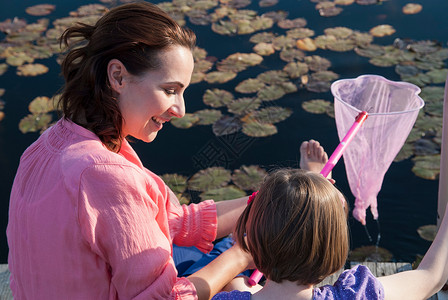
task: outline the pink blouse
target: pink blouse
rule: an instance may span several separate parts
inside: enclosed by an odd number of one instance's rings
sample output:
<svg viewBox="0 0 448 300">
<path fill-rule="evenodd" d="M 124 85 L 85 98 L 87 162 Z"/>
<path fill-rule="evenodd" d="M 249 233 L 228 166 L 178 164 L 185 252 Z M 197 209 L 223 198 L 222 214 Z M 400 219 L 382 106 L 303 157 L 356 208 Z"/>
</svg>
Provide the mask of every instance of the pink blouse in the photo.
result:
<svg viewBox="0 0 448 300">
<path fill-rule="evenodd" d="M 216 205 L 211 200 L 187 206 L 180 206 L 176 197 L 160 178 L 145 168 L 129 143 L 125 140 L 119 154 L 108 151 L 95 134 L 69 121 L 62 119 L 42 135 L 22 156 L 11 194 L 7 233 L 9 248 L 9 261 L 11 287 L 14 299 L 197 299 L 195 286 L 185 278 L 178 278 L 172 255 L 172 243 L 182 246 L 195 246 L 205 252 L 212 249 L 217 229 Z"/>
</svg>

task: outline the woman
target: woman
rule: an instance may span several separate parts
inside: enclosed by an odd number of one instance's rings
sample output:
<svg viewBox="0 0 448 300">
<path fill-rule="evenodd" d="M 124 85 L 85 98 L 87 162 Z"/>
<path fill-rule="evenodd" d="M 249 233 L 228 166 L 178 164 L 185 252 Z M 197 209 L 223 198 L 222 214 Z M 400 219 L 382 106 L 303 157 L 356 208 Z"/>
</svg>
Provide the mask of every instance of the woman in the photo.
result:
<svg viewBox="0 0 448 300">
<path fill-rule="evenodd" d="M 247 268 L 252 258 L 235 245 L 206 267 L 187 278 L 178 278 L 172 255 L 172 244 L 195 246 L 205 252 L 212 250 L 214 239 L 228 235 L 247 201 L 247 197 L 216 204 L 212 200 L 181 207 L 175 196 L 162 180 L 144 167 L 137 155 L 125 138 L 130 136 L 146 142 L 152 142 L 160 129 L 173 117 L 182 117 L 185 113 L 183 94 L 189 84 L 194 65 L 192 53 L 196 36 L 189 30 L 182 28 L 165 13 L 152 4 L 141 2 L 117 7 L 109 11 L 93 26 L 78 24 L 66 30 L 61 40 L 72 47 L 62 64 L 65 85 L 61 99 L 63 117 L 23 153 L 11 193 L 9 222 L 7 230 L 12 291 L 15 299 L 196 299 L 207 299 L 217 292 L 236 275 Z M 72 45 L 73 37 L 81 42 Z"/>
</svg>

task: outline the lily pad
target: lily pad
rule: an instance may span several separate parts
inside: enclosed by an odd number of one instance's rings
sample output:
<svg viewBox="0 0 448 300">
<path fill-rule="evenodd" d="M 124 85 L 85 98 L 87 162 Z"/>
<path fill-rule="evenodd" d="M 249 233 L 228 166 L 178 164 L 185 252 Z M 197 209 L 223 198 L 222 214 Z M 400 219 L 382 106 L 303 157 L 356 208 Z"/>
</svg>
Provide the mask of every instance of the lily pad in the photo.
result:
<svg viewBox="0 0 448 300">
<path fill-rule="evenodd" d="M 20 76 L 36 76 L 41 75 L 47 73 L 49 69 L 45 65 L 39 64 L 26 64 L 17 67 L 17 71 L 16 74 Z"/>
<path fill-rule="evenodd" d="M 257 44 L 256 44 L 253 49 L 257 54 L 264 56 L 268 56 L 275 53 L 275 50 L 272 44 L 270 43 L 266 43 L 262 42 Z"/>
<path fill-rule="evenodd" d="M 423 8 L 422 5 L 415 3 L 407 3 L 402 9 L 403 13 L 406 14 L 415 14 L 419 13 L 422 9 Z"/>
<path fill-rule="evenodd" d="M 317 47 L 313 40 L 310 38 L 303 38 L 305 39 L 300 39 L 296 41 L 296 44 L 297 48 L 298 48 L 305 51 L 313 51 L 317 50 Z"/>
<path fill-rule="evenodd" d="M 217 136 L 219 136 L 231 134 L 239 131 L 242 127 L 241 121 L 236 117 L 227 116 L 223 116 L 222 118 L 213 124 L 213 133 Z"/>
<path fill-rule="evenodd" d="M 193 175 L 188 181 L 188 187 L 190 190 L 201 191 L 205 191 L 218 188 L 225 186 L 230 182 L 231 178 L 231 172 L 223 167 L 211 167 L 200 171 Z"/>
<path fill-rule="evenodd" d="M 414 142 L 414 153 L 417 155 L 422 156 L 438 154 L 440 153 L 440 149 L 439 145 L 432 141 L 431 140 L 422 138 Z"/>
<path fill-rule="evenodd" d="M 194 72 L 198 72 L 205 73 L 209 71 L 213 66 L 213 62 L 207 61 L 209 60 L 202 59 L 201 60 L 195 61 L 194 66 Z"/>
<path fill-rule="evenodd" d="M 226 21 L 220 20 L 217 22 L 212 24 L 212 29 L 215 33 L 223 35 L 234 35 L 237 33 L 238 29 L 238 25 L 230 21 Z"/>
<path fill-rule="evenodd" d="M 245 123 L 244 122 L 242 132 L 247 135 L 253 137 L 264 137 L 273 135 L 277 133 L 277 128 L 272 124 L 262 123 L 254 121 L 249 122 Z"/>
<path fill-rule="evenodd" d="M 186 113 L 182 118 L 178 118 L 174 117 L 171 119 L 171 123 L 174 127 L 183 129 L 187 129 L 192 127 L 193 126 L 199 121 L 199 117 L 195 115 L 190 113 Z"/>
<path fill-rule="evenodd" d="M 271 70 L 259 74 L 256 78 L 267 84 L 274 84 L 289 81 L 288 76 L 288 74 L 284 71 L 275 70 Z"/>
<path fill-rule="evenodd" d="M 331 83 L 326 81 L 312 81 L 310 80 L 306 85 L 306 89 L 309 91 L 319 93 L 328 92 L 330 89 Z"/>
<path fill-rule="evenodd" d="M 49 125 L 52 119 L 52 116 L 48 114 L 29 114 L 29 115 L 23 118 L 19 123 L 19 130 L 23 133 L 35 132 L 45 130 Z"/>
<path fill-rule="evenodd" d="M 420 71 L 418 68 L 412 65 L 397 65 L 395 68 L 395 72 L 401 76 L 401 78 L 411 77 L 416 75 L 421 72 Z"/>
<path fill-rule="evenodd" d="M 424 102 L 438 102 L 443 100 L 444 98 L 444 88 L 439 86 L 425 86 L 427 87 L 423 87 L 421 93 L 420 92 L 420 97 L 426 101 Z"/>
<path fill-rule="evenodd" d="M 206 90 L 203 96 L 203 101 L 205 104 L 215 108 L 226 106 L 234 100 L 234 98 L 233 94 L 225 90 L 219 89 L 211 89 Z"/>
<path fill-rule="evenodd" d="M 298 49 L 293 48 L 289 48 L 287 49 L 283 49 L 280 53 L 280 59 L 286 62 L 293 62 L 297 60 L 303 60 L 305 56 L 306 56 L 304 52 Z"/>
<path fill-rule="evenodd" d="M 311 80 L 316 81 L 326 81 L 331 82 L 339 78 L 339 75 L 333 72 L 334 71 L 330 71 L 326 70 L 328 71 L 321 71 L 315 72 L 311 74 Z"/>
<path fill-rule="evenodd" d="M 233 183 L 241 189 L 246 190 L 255 191 L 259 189 L 263 180 L 267 174 L 266 170 L 263 169 L 255 165 L 247 166 L 244 165 L 234 171 L 232 175 L 232 179 Z"/>
<path fill-rule="evenodd" d="M 26 8 L 26 13 L 33 16 L 43 16 L 47 15 L 51 13 L 55 10 L 56 6 L 51 4 L 39 4 L 37 5 L 31 6 Z"/>
<path fill-rule="evenodd" d="M 195 124 L 200 125 L 210 125 L 214 123 L 221 118 L 222 114 L 221 111 L 217 110 L 207 109 L 203 109 L 205 110 L 196 111 L 195 114 L 199 119 L 197 123 Z"/>
<path fill-rule="evenodd" d="M 310 113 L 318 114 L 322 114 L 327 112 L 328 108 L 334 105 L 330 102 L 322 99 L 315 99 L 311 100 L 302 102 L 302 108 L 306 111 Z"/>
<path fill-rule="evenodd" d="M 287 72 L 290 78 L 297 78 L 308 73 L 309 69 L 307 64 L 300 62 L 290 62 L 282 69 L 286 72 Z"/>
<path fill-rule="evenodd" d="M 425 115 L 423 116 L 418 118 L 415 124 L 415 128 L 416 127 L 423 131 L 430 131 L 435 132 L 439 131 L 442 127 L 442 122 L 443 122 L 441 117 Z"/>
<path fill-rule="evenodd" d="M 385 51 L 383 47 L 378 45 L 372 44 L 368 44 L 370 45 L 355 48 L 354 51 L 360 56 L 372 58 L 384 55 L 385 53 Z"/>
<path fill-rule="evenodd" d="M 331 62 L 327 59 L 320 56 L 314 55 L 313 56 L 309 56 L 305 57 L 305 62 L 308 66 L 310 70 L 315 71 L 322 71 L 326 70 L 331 66 Z"/>
<path fill-rule="evenodd" d="M 16 18 L 10 19 L 6 19 L 5 21 L 1 22 L 0 23 L 0 31 L 5 32 L 3 33 L 10 34 L 22 30 L 27 24 L 26 20 L 15 17 Z"/>
<path fill-rule="evenodd" d="M 349 28 L 345 27 L 336 27 L 332 28 L 328 28 L 324 30 L 324 32 L 326 35 L 330 35 L 335 37 L 339 39 L 345 39 L 349 37 L 353 34 L 353 30 Z"/>
<path fill-rule="evenodd" d="M 238 84 L 235 88 L 235 91 L 246 94 L 254 93 L 265 87 L 266 84 L 260 80 L 255 78 L 250 78 L 245 80 L 244 80 Z"/>
<path fill-rule="evenodd" d="M 369 31 L 371 35 L 375 36 L 376 37 L 382 37 L 391 35 L 395 33 L 395 29 L 390 25 L 384 24 L 383 25 L 379 25 L 374 27 Z"/>
<path fill-rule="evenodd" d="M 289 38 L 298 39 L 310 38 L 310 37 L 314 36 L 315 32 L 312 30 L 308 28 L 295 28 L 291 29 L 286 32 L 286 36 Z"/>
<path fill-rule="evenodd" d="M 435 155 L 425 156 L 417 156 L 412 159 L 415 164 L 412 170 L 416 176 L 426 179 L 431 180 L 435 180 L 440 172 L 440 154 Z"/>
<path fill-rule="evenodd" d="M 48 97 L 42 96 L 44 97 L 37 97 L 31 101 L 31 102 L 28 107 L 30 112 L 34 114 L 42 114 L 53 111 L 54 110 L 54 106 L 52 101 Z"/>
<path fill-rule="evenodd" d="M 278 2 L 278 0 L 260 0 L 259 2 L 259 6 L 262 7 L 268 7 L 276 5 Z"/>
<path fill-rule="evenodd" d="M 308 24 L 307 23 L 306 19 L 302 18 L 297 18 L 292 20 L 288 19 L 286 19 L 280 20 L 276 25 L 283 29 L 300 28 L 304 27 Z"/>
<path fill-rule="evenodd" d="M 260 99 L 256 98 L 244 97 L 245 98 L 240 98 L 232 102 L 227 105 L 228 109 L 228 111 L 237 115 L 244 115 L 259 108 L 262 102 Z"/>
<path fill-rule="evenodd" d="M 405 143 L 397 155 L 394 160 L 394 162 L 399 162 L 410 158 L 414 153 L 414 147 L 413 145 L 409 143 Z"/>
<path fill-rule="evenodd" d="M 205 81 L 209 83 L 224 83 L 229 81 L 233 79 L 237 76 L 237 73 L 231 72 L 227 72 L 215 71 L 213 72 L 207 73 L 204 78 Z"/>
<path fill-rule="evenodd" d="M 8 65 L 4 63 L 0 64 L 0 76 L 4 74 L 7 70 L 8 69 Z"/>
<path fill-rule="evenodd" d="M 423 225 L 425 226 L 420 226 L 417 230 L 418 233 L 421 238 L 431 242 L 434 241 L 437 231 L 437 226 L 435 225 Z"/>
<path fill-rule="evenodd" d="M 187 186 L 187 177 L 177 174 L 163 174 L 165 175 L 161 175 L 162 180 L 168 185 L 173 192 L 177 194 L 181 194 L 186 190 Z"/>
<path fill-rule="evenodd" d="M 323 49 L 327 49 L 328 44 L 334 43 L 337 41 L 335 36 L 331 35 L 319 35 L 321 36 L 317 36 L 314 40 L 314 45 L 315 43 L 316 47 Z"/>
<path fill-rule="evenodd" d="M 263 123 L 274 124 L 282 121 L 285 120 L 290 117 L 292 113 L 292 109 L 276 106 L 269 106 L 258 111 L 254 111 L 251 115 L 253 116 L 250 116 L 258 122 Z"/>
<path fill-rule="evenodd" d="M 425 74 L 431 78 L 431 82 L 435 84 L 444 83 L 447 78 L 448 73 L 448 69 L 436 69 L 429 71 Z"/>
<path fill-rule="evenodd" d="M 319 14 L 324 17 L 330 17 L 339 15 L 343 10 L 341 7 L 331 6 L 329 7 L 324 7 L 319 9 Z"/>
<path fill-rule="evenodd" d="M 272 43 L 275 38 L 275 34 L 271 32 L 262 32 L 260 33 L 255 34 L 248 40 L 251 42 L 256 44 L 264 42 L 265 43 Z"/>
<path fill-rule="evenodd" d="M 353 50 L 356 46 L 356 45 L 355 41 L 348 39 L 336 39 L 336 41 L 327 44 L 327 49 L 334 51 L 341 52 L 345 52 Z"/>
<path fill-rule="evenodd" d="M 283 35 L 276 37 L 273 41 L 273 45 L 275 49 L 279 51 L 285 49 L 289 48 L 293 48 L 295 46 L 296 42 L 293 38 Z"/>
<path fill-rule="evenodd" d="M 210 189 L 205 192 L 200 194 L 200 197 L 202 201 L 209 199 L 213 199 L 215 201 L 221 201 L 234 199 L 241 198 L 247 195 L 246 194 L 243 190 L 242 190 L 233 185 L 229 185 L 221 188 L 215 189 Z"/>
<path fill-rule="evenodd" d="M 284 89 L 281 86 L 277 85 L 272 85 L 270 86 L 266 86 L 258 91 L 257 96 L 260 100 L 265 101 L 271 101 L 279 99 L 283 97 L 286 93 Z"/>
<path fill-rule="evenodd" d="M 361 262 L 386 262 L 391 261 L 393 256 L 391 252 L 381 247 L 373 246 L 364 246 L 357 248 L 350 251 L 348 258 L 350 261 Z"/>
</svg>

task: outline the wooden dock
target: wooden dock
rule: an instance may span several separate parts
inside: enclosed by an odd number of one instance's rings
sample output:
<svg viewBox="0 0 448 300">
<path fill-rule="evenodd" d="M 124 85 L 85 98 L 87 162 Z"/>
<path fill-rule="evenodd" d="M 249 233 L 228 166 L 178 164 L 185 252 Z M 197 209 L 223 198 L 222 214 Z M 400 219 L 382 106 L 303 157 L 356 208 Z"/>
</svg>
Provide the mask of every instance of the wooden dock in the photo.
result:
<svg viewBox="0 0 448 300">
<path fill-rule="evenodd" d="M 355 262 L 351 262 L 351 267 L 360 264 L 367 266 L 375 276 L 385 276 L 404 271 L 413 269 L 412 268 L 410 263 L 403 263 L 381 262 L 363 262 L 359 263 Z M 11 300 L 13 299 L 11 291 L 9 285 L 9 272 L 7 264 L 0 264 L 0 300 Z M 343 270 L 341 270 L 336 273 L 326 278 L 323 282 L 318 285 L 319 286 L 327 284 L 333 284 L 337 279 Z M 448 299 L 445 297 L 441 297 L 437 294 L 427 300 L 437 300 Z"/>
</svg>

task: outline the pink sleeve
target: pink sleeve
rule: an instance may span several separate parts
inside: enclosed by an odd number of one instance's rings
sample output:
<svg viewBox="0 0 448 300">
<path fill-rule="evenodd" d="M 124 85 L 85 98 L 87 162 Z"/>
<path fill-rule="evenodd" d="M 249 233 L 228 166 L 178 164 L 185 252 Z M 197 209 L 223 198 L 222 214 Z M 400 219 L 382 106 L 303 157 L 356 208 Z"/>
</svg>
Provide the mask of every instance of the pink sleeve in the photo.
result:
<svg viewBox="0 0 448 300">
<path fill-rule="evenodd" d="M 111 289 L 116 289 L 119 299 L 197 299 L 195 286 L 185 278 L 177 278 L 177 274 L 171 254 L 171 241 L 163 194 L 153 190 L 149 191 L 152 187 L 147 183 L 147 178 L 141 170 L 128 166 L 106 164 L 93 166 L 85 170 L 81 176 L 78 201 L 78 220 L 83 235 L 91 249 L 99 257 L 98 264 L 110 272 L 110 281 Z"/>
<path fill-rule="evenodd" d="M 204 201 L 198 204 L 192 204 L 179 206 L 177 198 L 172 191 L 168 188 L 170 200 L 167 204 L 168 216 L 170 224 L 170 229 L 174 244 L 181 246 L 196 246 L 201 252 L 210 252 L 213 248 L 213 242 L 216 238 L 217 232 L 217 220 L 216 205 L 213 200 Z"/>
</svg>

